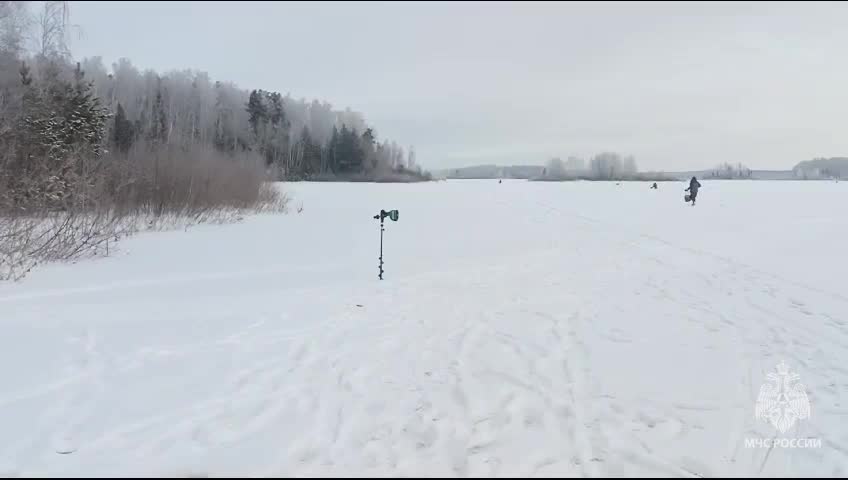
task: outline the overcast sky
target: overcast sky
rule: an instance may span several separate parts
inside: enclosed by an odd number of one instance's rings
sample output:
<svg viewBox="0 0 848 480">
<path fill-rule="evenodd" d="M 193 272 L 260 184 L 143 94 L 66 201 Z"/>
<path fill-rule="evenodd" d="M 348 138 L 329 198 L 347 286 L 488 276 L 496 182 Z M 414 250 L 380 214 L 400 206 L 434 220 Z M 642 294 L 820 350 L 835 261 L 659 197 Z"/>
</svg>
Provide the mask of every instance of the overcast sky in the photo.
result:
<svg viewBox="0 0 848 480">
<path fill-rule="evenodd" d="M 427 169 L 478 164 L 543 164 L 550 156 L 588 156 L 606 149 L 634 155 L 641 170 L 708 168 L 722 161 L 742 162 L 753 168 L 789 168 L 799 161 L 818 156 L 848 156 L 848 3 L 484 3 L 427 3 L 71 2 L 71 20 L 84 31 L 71 45 L 75 57 L 102 56 L 107 65 L 124 56 L 139 67 L 160 70 L 192 68 L 209 72 L 214 79 L 233 81 L 242 87 L 289 92 L 295 97 L 315 97 L 363 112 L 379 135 L 416 147 L 418 159 Z"/>
</svg>

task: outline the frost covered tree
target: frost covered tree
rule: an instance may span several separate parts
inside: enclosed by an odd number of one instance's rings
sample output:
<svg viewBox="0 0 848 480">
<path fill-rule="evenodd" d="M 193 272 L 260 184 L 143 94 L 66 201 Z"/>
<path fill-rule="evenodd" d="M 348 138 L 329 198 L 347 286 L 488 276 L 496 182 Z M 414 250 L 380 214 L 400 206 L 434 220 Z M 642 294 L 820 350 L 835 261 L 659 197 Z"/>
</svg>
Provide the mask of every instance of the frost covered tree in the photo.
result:
<svg viewBox="0 0 848 480">
<path fill-rule="evenodd" d="M 416 162 L 416 157 L 413 145 L 409 147 L 407 154 L 407 167 L 411 170 L 420 169 Z"/>
<path fill-rule="evenodd" d="M 566 171 L 564 162 L 558 157 L 550 158 L 545 167 L 545 176 L 553 178 L 560 178 L 564 176 Z"/>
<path fill-rule="evenodd" d="M 740 163 L 733 165 L 726 162 L 714 168 L 710 174 L 711 178 L 724 179 L 744 179 L 752 177 L 752 171 L 748 168 Z"/>
<path fill-rule="evenodd" d="M 565 167 L 566 171 L 571 172 L 582 172 L 585 168 L 585 164 L 582 158 L 571 156 L 567 159 Z"/>
<path fill-rule="evenodd" d="M 233 159 L 262 158 L 264 173 L 269 179 L 302 179 L 320 175 L 375 176 L 395 171 L 408 172 L 407 164 L 418 167 L 411 148 L 409 158 L 395 140 L 378 138 L 376 127 L 367 123 L 363 115 L 348 108 L 339 109 L 324 101 L 299 99 L 280 92 L 255 88 L 248 91 L 228 82 L 212 80 L 208 74 L 188 69 L 159 72 L 139 69 L 124 57 L 107 67 L 99 56 L 74 62 L 69 49 L 70 3 L 53 1 L 33 3 L 0 0 L 0 167 L 0 183 L 22 178 L 17 169 L 22 168 L 33 174 L 40 169 L 45 180 L 51 172 L 45 165 L 62 164 L 62 172 L 79 171 L 73 163 L 85 155 L 98 161 L 108 151 L 108 161 L 126 164 L 119 156 L 132 156 L 137 150 L 152 159 L 177 150 L 187 159 L 221 155 Z M 158 172 L 160 165 L 156 159 L 152 168 Z M 32 51 L 25 48 L 29 39 Z"/>
<path fill-rule="evenodd" d="M 591 160 L 589 168 L 592 178 L 600 180 L 618 180 L 632 178 L 638 173 L 635 159 L 631 156 L 624 158 L 619 153 L 609 152 L 604 152 L 594 156 Z"/>
</svg>

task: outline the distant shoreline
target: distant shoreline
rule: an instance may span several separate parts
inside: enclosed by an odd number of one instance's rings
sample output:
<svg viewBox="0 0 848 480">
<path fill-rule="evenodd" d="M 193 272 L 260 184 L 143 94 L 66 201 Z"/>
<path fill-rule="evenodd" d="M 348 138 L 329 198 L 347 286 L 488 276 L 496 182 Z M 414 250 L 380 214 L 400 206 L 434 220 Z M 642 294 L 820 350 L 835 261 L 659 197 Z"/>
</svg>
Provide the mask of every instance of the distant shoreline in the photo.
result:
<svg viewBox="0 0 848 480">
<path fill-rule="evenodd" d="M 674 171 L 647 171 L 640 173 L 635 169 L 631 169 L 629 174 L 617 168 L 603 171 L 621 172 L 620 177 L 609 179 L 596 179 L 590 170 L 585 168 L 575 169 L 564 168 L 552 169 L 542 165 L 503 165 L 485 164 L 456 168 L 438 170 L 433 172 L 435 177 L 449 179 L 520 179 L 538 181 L 573 181 L 577 180 L 594 181 L 628 181 L 633 180 L 652 181 L 689 180 L 692 176 L 706 180 L 823 180 L 830 181 L 848 178 L 848 157 L 833 157 L 803 161 L 790 169 L 779 169 L 775 170 L 763 169 L 755 170 L 747 168 L 742 165 L 734 166 L 726 164 L 710 169 Z"/>
<path fill-rule="evenodd" d="M 321 175 L 316 175 L 300 178 L 287 178 L 282 181 L 289 183 L 309 182 L 314 183 L 419 183 L 437 180 L 428 173 L 406 172 L 390 172 L 392 173 L 374 174 Z"/>
<path fill-rule="evenodd" d="M 753 170 L 750 177 L 733 177 L 713 176 L 711 171 L 655 172 L 646 172 L 642 174 L 637 174 L 637 178 L 629 178 L 625 177 L 606 179 L 593 178 L 589 175 L 581 175 L 557 177 L 547 177 L 542 174 L 543 167 L 534 167 L 524 167 L 518 172 L 503 171 L 502 175 L 487 171 L 481 172 L 479 167 L 470 167 L 471 171 L 465 172 L 460 169 L 453 169 L 448 172 L 444 171 L 438 172 L 438 178 L 451 179 L 476 179 L 480 180 L 489 179 L 495 180 L 500 179 L 513 179 L 533 181 L 546 181 L 550 182 L 565 181 L 654 181 L 658 182 L 677 181 L 684 181 L 694 177 L 705 180 L 785 180 L 810 181 L 817 180 L 832 181 L 834 178 L 824 178 L 812 176 L 807 178 L 799 177 L 791 170 Z M 503 169 L 499 169 L 497 173 L 501 173 Z"/>
<path fill-rule="evenodd" d="M 520 180 L 534 182 L 608 182 L 673 182 L 688 181 L 692 176 L 680 177 L 675 176 L 671 178 L 658 179 L 603 179 L 581 178 L 556 179 L 550 178 L 530 178 L 508 177 L 447 177 L 438 179 L 434 178 L 434 181 L 439 180 Z M 722 178 L 695 175 L 698 179 L 706 181 L 793 181 L 810 182 L 815 181 L 828 182 L 839 181 L 839 179 L 809 178 L 807 179 L 797 178 Z"/>
<path fill-rule="evenodd" d="M 682 179 L 666 175 L 645 174 L 644 176 L 638 176 L 635 178 L 595 178 L 588 176 L 562 177 L 540 177 L 527 179 L 528 181 L 541 182 L 569 182 L 578 181 L 601 182 L 672 182 L 679 181 Z"/>
</svg>

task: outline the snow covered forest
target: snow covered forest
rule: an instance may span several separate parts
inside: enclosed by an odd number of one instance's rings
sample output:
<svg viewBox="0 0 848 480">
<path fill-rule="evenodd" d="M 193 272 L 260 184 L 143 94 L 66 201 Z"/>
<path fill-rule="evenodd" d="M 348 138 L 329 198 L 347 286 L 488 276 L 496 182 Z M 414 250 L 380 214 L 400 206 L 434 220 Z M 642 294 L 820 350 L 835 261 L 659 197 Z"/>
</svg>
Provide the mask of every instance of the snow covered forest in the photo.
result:
<svg viewBox="0 0 848 480">
<path fill-rule="evenodd" d="M 212 80 L 206 73 L 190 70 L 161 73 L 137 68 L 126 58 L 107 68 L 101 58 L 73 59 L 69 45 L 71 5 L 60 1 L 38 2 L 0 1 L 0 278 L 19 278 L 38 262 L 108 251 L 108 242 L 133 232 L 142 218 L 145 224 L 175 217 L 197 221 L 230 219 L 243 210 L 284 210 L 286 197 L 269 182 L 283 180 L 356 180 L 415 181 L 429 178 L 416 164 L 414 149 L 379 137 L 359 112 L 336 109 L 326 101 L 298 99 L 271 90 L 244 90 L 231 83 Z"/>
<path fill-rule="evenodd" d="M 541 181 L 552 181 L 575 180 L 579 179 L 605 181 L 634 180 L 649 181 L 670 180 L 671 178 L 663 173 L 653 172 L 640 172 L 634 156 L 630 155 L 624 156 L 615 152 L 603 152 L 591 157 L 586 168 L 586 162 L 581 158 L 571 156 L 565 162 L 559 157 L 552 158 L 545 164 L 541 176 L 533 179 Z"/>
<path fill-rule="evenodd" d="M 556 178 L 582 177 L 603 180 L 614 180 L 635 177 L 638 172 L 634 156 L 623 157 L 619 154 L 612 152 L 604 152 L 592 157 L 589 162 L 589 168 L 585 169 L 583 159 L 571 156 L 565 163 L 558 157 L 550 159 L 546 166 L 545 176 Z"/>
<path fill-rule="evenodd" d="M 726 162 L 714 168 L 710 173 L 710 178 L 717 179 L 751 179 L 753 175 L 753 171 L 740 163 L 736 165 L 732 165 Z"/>
</svg>

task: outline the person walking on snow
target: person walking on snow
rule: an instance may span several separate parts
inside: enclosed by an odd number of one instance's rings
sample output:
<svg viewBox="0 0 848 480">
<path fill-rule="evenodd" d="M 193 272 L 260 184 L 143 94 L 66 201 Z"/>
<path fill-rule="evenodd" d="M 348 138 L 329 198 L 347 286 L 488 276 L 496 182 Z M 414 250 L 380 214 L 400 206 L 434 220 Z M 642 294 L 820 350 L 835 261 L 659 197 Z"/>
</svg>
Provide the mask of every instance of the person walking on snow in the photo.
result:
<svg viewBox="0 0 848 480">
<path fill-rule="evenodd" d="M 697 181 L 696 177 L 693 176 L 690 181 L 689 187 L 685 191 L 691 192 L 688 196 L 688 199 L 692 201 L 692 206 L 694 206 L 698 190 L 702 185 Z"/>
</svg>

